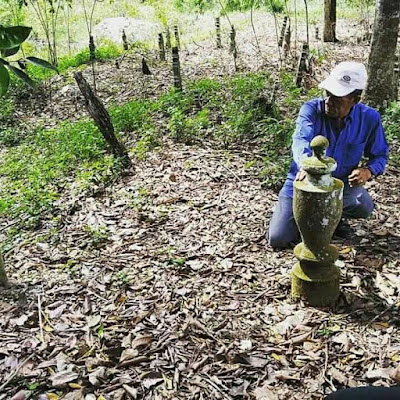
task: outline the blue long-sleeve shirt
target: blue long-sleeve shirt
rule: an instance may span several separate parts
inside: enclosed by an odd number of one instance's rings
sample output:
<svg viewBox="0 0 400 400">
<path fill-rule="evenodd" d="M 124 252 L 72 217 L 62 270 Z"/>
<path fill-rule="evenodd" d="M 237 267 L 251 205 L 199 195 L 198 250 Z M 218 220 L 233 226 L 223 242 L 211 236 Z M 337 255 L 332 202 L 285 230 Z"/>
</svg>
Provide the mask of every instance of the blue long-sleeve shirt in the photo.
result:
<svg viewBox="0 0 400 400">
<path fill-rule="evenodd" d="M 335 129 L 334 120 L 324 113 L 324 99 L 315 99 L 305 103 L 301 108 L 296 123 L 296 128 L 293 136 L 292 151 L 293 159 L 283 189 L 283 193 L 293 198 L 293 182 L 303 159 L 311 155 L 310 142 L 316 135 L 322 135 L 328 139 L 329 145 L 326 152 L 327 156 L 332 157 L 337 161 L 337 168 L 333 176 L 346 182 L 350 174 L 359 164 L 363 155 L 367 160 L 366 164 L 374 176 L 382 174 L 387 164 L 389 147 L 386 140 L 379 113 L 372 108 L 360 103 L 355 104 L 348 115 L 344 119 L 344 128 L 339 132 Z"/>
</svg>

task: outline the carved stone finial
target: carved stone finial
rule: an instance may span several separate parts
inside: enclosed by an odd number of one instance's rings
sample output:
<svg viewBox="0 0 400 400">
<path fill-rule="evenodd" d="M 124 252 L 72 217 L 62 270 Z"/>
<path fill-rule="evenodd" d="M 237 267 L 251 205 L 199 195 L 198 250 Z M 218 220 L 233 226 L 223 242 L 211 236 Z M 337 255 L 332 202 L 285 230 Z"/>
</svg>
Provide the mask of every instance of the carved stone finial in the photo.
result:
<svg viewBox="0 0 400 400">
<path fill-rule="evenodd" d="M 319 160 L 324 155 L 326 150 L 329 145 L 329 143 L 328 139 L 321 135 L 315 136 L 312 140 L 310 145 L 313 152 L 313 155 L 317 157 Z"/>
<path fill-rule="evenodd" d="M 340 219 L 343 205 L 343 182 L 332 177 L 331 173 L 336 169 L 336 163 L 334 159 L 326 156 L 325 152 L 329 145 L 328 140 L 322 136 L 317 136 L 311 141 L 312 156 L 305 159 L 301 164 L 302 168 L 306 171 L 306 179 L 294 182 L 294 192 L 293 207 L 294 217 L 299 229 L 303 241 L 295 247 L 294 252 L 299 261 L 295 266 L 292 273 L 292 297 L 302 299 L 312 306 L 328 306 L 333 304 L 339 295 L 339 282 L 340 272 L 335 262 L 338 257 L 338 249 L 329 242 Z"/>
</svg>

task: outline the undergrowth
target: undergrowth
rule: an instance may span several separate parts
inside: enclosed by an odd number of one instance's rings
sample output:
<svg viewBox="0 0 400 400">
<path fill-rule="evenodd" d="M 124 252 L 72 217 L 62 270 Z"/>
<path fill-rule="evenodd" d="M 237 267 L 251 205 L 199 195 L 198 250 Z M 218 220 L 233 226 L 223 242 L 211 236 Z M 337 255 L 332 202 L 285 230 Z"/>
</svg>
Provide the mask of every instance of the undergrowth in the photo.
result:
<svg viewBox="0 0 400 400">
<path fill-rule="evenodd" d="M 58 70 L 61 74 L 70 68 L 75 68 L 89 63 L 90 59 L 89 48 L 85 48 L 72 56 L 67 55 L 61 56 L 59 60 Z M 118 46 L 109 40 L 96 48 L 96 61 L 103 61 L 116 58 L 123 54 L 123 50 Z M 33 80 L 40 81 L 48 79 L 55 74 L 53 71 L 29 64 L 27 66 L 27 73 Z"/>
<path fill-rule="evenodd" d="M 389 157 L 389 164 L 396 167 L 400 167 L 400 127 L 399 123 L 400 119 L 400 101 L 392 103 L 389 108 L 385 111 L 382 117 L 382 121 L 385 131 L 387 140 L 390 146 Z"/>
<path fill-rule="evenodd" d="M 47 210 L 53 206 L 55 201 L 59 199 L 64 189 L 74 181 L 75 187 L 84 188 L 106 182 L 114 176 L 118 169 L 118 162 L 111 156 L 105 155 L 105 144 L 96 127 L 89 121 L 81 121 L 74 123 L 64 122 L 56 129 L 52 130 L 38 129 L 25 137 L 23 142 L 18 145 L 8 149 L 0 161 L 0 215 L 6 214 L 11 217 L 26 215 L 34 217 Z"/>
<path fill-rule="evenodd" d="M 245 168 L 254 169 L 266 186 L 276 188 L 282 186 L 290 161 L 290 144 L 294 126 L 295 115 L 303 102 L 319 94 L 316 90 L 302 91 L 293 85 L 293 77 L 287 74 L 281 76 L 279 106 L 271 102 L 270 95 L 273 83 L 267 73 L 252 73 L 219 80 L 206 79 L 190 82 L 184 92 L 171 89 L 157 99 L 144 99 L 132 100 L 124 105 L 111 107 L 110 114 L 117 134 L 126 144 L 132 156 L 144 160 L 149 151 L 160 145 L 165 136 L 180 142 L 230 149 L 255 149 L 256 157 L 248 159 Z M 82 192 L 107 184 L 119 176 L 121 169 L 119 161 L 107 152 L 107 147 L 99 131 L 91 121 L 84 120 L 74 123 L 64 122 L 53 130 L 37 129 L 22 136 L 8 128 L 0 132 L 0 148 L 6 149 L 0 161 L 0 214 L 14 217 L 27 215 L 36 218 L 43 212 L 55 206 L 66 188 Z M 400 130 L 397 122 L 400 118 L 400 105 L 395 103 L 384 113 L 383 120 L 389 142 L 400 144 Z M 13 105 L 6 102 L 3 106 L 5 114 L 12 113 Z M 392 153 L 392 161 L 399 164 L 399 157 Z"/>
</svg>

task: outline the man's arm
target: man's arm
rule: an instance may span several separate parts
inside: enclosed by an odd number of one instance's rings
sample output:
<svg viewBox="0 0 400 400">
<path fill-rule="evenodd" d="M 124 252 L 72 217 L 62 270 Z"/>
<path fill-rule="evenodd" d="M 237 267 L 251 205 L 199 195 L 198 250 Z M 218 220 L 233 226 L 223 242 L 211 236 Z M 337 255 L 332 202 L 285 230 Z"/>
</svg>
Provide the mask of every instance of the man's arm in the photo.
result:
<svg viewBox="0 0 400 400">
<path fill-rule="evenodd" d="M 373 176 L 381 175 L 384 171 L 386 167 L 388 161 L 388 157 L 389 147 L 386 141 L 384 130 L 382 125 L 380 116 L 378 115 L 377 123 L 375 128 L 372 132 L 367 142 L 364 152 L 364 154 L 368 160 L 366 166 L 371 172 Z"/>
<path fill-rule="evenodd" d="M 310 144 L 312 139 L 315 135 L 315 131 L 316 111 L 308 102 L 301 107 L 296 123 L 296 128 L 293 136 L 292 149 L 293 159 L 296 163 L 299 169 L 300 168 L 300 164 L 303 159 L 311 155 L 311 151 Z"/>
<path fill-rule="evenodd" d="M 295 131 L 293 135 L 292 150 L 293 159 L 297 165 L 298 171 L 295 179 L 296 181 L 305 179 L 305 171 L 301 170 L 300 164 L 303 159 L 308 157 L 311 153 L 310 144 L 312 139 L 315 135 L 314 132 L 316 115 L 316 111 L 308 102 L 301 107 L 296 123 L 296 127 Z"/>
<path fill-rule="evenodd" d="M 362 186 L 373 176 L 381 175 L 384 172 L 388 158 L 388 149 L 389 151 L 380 117 L 377 113 L 376 119 L 377 121 L 375 126 L 368 139 L 364 152 L 365 157 L 368 159 L 366 166 L 354 169 L 348 178 L 350 186 Z"/>
</svg>

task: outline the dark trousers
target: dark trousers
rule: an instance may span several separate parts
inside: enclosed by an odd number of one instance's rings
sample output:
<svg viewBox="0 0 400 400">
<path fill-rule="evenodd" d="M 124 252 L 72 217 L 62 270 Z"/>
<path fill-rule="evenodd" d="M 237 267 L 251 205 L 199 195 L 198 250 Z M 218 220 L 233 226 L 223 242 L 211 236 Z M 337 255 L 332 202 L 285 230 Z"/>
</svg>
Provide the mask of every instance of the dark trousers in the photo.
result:
<svg viewBox="0 0 400 400">
<path fill-rule="evenodd" d="M 384 387 L 361 387 L 359 388 L 355 388 L 340 390 L 336 392 L 329 395 L 325 400 L 400 400 L 400 387 L 392 387 L 388 388 Z"/>
<path fill-rule="evenodd" d="M 293 206 L 292 208 L 293 199 L 284 194 L 282 189 L 279 195 L 279 199 L 272 216 L 269 227 L 268 236 L 268 240 L 270 245 L 275 248 L 284 248 L 291 247 L 291 244 L 299 242 L 300 236 L 299 232 L 293 216 Z M 366 218 L 371 215 L 374 207 L 372 199 L 364 187 L 351 187 L 346 183 L 344 187 L 343 196 L 343 212 L 342 216 L 345 218 Z"/>
</svg>

